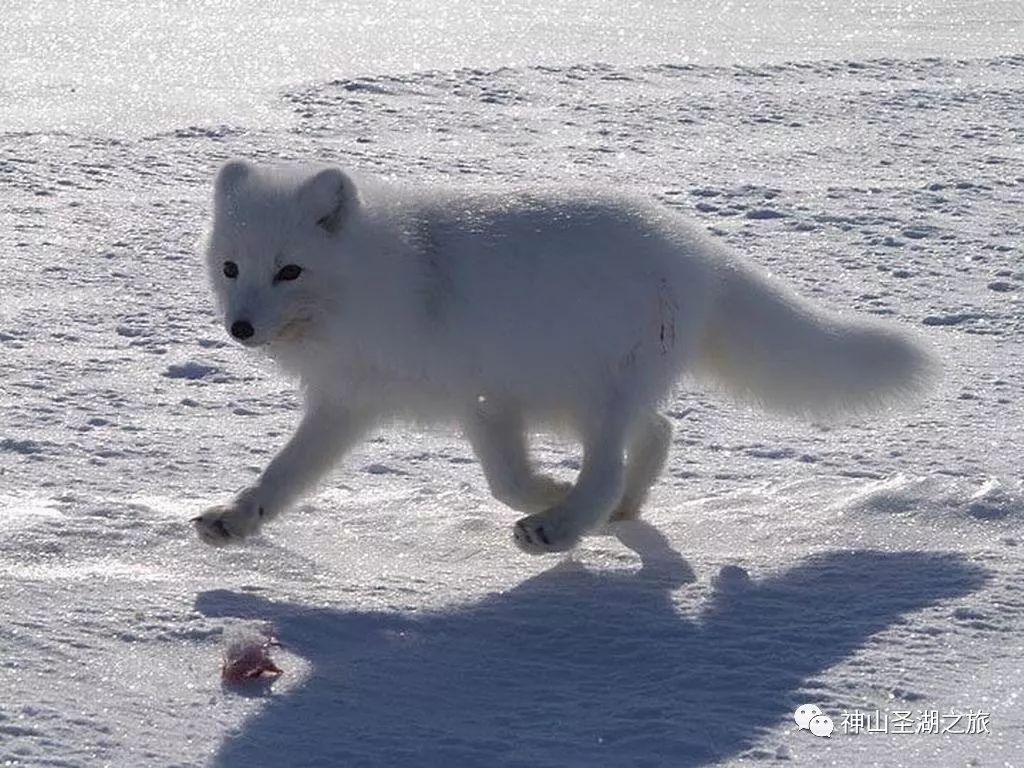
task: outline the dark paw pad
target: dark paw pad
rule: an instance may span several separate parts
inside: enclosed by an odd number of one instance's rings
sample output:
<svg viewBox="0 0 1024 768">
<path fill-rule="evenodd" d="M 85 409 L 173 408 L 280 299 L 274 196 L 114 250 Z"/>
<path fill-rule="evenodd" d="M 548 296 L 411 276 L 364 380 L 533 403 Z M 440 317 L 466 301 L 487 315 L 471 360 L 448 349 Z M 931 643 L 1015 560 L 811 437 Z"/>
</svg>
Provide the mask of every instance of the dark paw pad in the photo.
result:
<svg viewBox="0 0 1024 768">
<path fill-rule="evenodd" d="M 546 546 L 550 546 L 551 542 L 543 526 L 539 526 L 535 528 L 532 534 L 524 523 L 521 521 L 516 523 L 515 528 L 515 537 L 519 540 L 531 545 L 536 544 L 538 540 Z"/>
</svg>

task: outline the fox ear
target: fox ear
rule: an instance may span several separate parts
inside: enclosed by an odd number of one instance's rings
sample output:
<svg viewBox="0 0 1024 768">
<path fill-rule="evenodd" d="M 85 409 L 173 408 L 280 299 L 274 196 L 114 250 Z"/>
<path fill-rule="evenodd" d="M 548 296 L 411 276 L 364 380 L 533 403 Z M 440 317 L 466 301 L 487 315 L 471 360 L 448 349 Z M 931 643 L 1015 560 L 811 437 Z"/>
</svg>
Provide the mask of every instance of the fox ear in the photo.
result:
<svg viewBox="0 0 1024 768">
<path fill-rule="evenodd" d="M 357 189 L 351 178 L 338 168 L 329 167 L 319 171 L 303 183 L 298 192 L 300 202 L 315 224 L 329 234 L 334 234 L 342 228 L 359 202 Z"/>
<path fill-rule="evenodd" d="M 239 159 L 232 159 L 222 165 L 217 175 L 214 186 L 216 199 L 222 200 L 230 196 L 243 180 L 251 173 L 253 166 L 246 161 Z"/>
</svg>

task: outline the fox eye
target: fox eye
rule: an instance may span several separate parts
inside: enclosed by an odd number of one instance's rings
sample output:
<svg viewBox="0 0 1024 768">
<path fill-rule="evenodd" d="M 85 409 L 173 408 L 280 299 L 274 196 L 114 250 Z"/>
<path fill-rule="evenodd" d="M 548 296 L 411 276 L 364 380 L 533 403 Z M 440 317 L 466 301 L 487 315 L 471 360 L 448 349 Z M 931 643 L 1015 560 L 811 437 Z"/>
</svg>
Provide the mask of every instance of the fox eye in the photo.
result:
<svg viewBox="0 0 1024 768">
<path fill-rule="evenodd" d="M 300 275 L 303 269 L 297 265 L 291 264 L 283 267 L 279 270 L 274 279 L 275 282 L 284 281 L 289 281 L 297 279 Z"/>
<path fill-rule="evenodd" d="M 223 272 L 226 277 L 233 279 L 237 277 L 240 272 L 236 263 L 232 261 L 225 261 L 223 267 Z"/>
</svg>

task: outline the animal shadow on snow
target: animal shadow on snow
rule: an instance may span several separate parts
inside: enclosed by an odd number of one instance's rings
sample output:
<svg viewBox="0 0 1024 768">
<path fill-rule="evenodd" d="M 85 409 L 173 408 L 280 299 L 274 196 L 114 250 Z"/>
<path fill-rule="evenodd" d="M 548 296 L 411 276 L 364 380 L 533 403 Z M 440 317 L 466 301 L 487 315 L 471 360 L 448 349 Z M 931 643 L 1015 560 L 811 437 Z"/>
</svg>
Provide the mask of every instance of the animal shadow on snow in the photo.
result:
<svg viewBox="0 0 1024 768">
<path fill-rule="evenodd" d="M 323 609 L 220 590 L 200 594 L 196 605 L 205 615 L 272 620 L 284 645 L 312 663 L 311 677 L 292 693 L 268 697 L 265 708 L 222 745 L 216 766 L 559 766 L 697 766 L 727 758 L 755 745 L 760 730 L 786 720 L 801 701 L 797 691 L 807 680 L 851 655 L 871 637 L 908 613 L 979 589 L 986 573 L 953 554 L 920 552 L 834 551 L 810 557 L 792 569 L 759 581 L 725 579 L 697 615 L 683 615 L 672 602 L 672 591 L 694 578 L 692 570 L 653 527 L 634 521 L 616 526 L 621 540 L 643 557 L 639 572 L 589 570 L 569 559 L 510 590 L 439 613 L 369 612 Z"/>
</svg>

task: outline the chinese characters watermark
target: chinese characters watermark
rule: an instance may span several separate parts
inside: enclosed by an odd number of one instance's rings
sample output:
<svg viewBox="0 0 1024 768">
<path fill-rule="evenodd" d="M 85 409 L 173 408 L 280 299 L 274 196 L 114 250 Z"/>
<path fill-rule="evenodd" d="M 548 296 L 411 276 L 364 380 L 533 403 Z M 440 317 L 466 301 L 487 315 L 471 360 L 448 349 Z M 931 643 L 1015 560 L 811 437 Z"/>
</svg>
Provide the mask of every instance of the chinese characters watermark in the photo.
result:
<svg viewBox="0 0 1024 768">
<path fill-rule="evenodd" d="M 862 733 L 915 734 L 991 734 L 989 726 L 991 713 L 969 709 L 965 712 L 957 712 L 951 708 L 948 712 L 944 713 L 937 709 L 912 711 L 908 710 L 902 711 L 896 710 L 888 712 L 855 710 L 841 713 L 839 727 L 843 733 L 857 734 Z"/>
<path fill-rule="evenodd" d="M 946 714 L 937 709 L 924 710 L 864 711 L 856 709 L 851 712 L 843 711 L 839 719 L 839 729 L 846 734 L 875 733 L 898 734 L 991 734 L 989 726 L 992 713 L 971 709 L 961 713 L 951 709 Z M 830 737 L 835 729 L 833 720 L 816 705 L 804 704 L 794 712 L 794 718 L 800 730 L 808 730 L 816 736 Z"/>
</svg>

